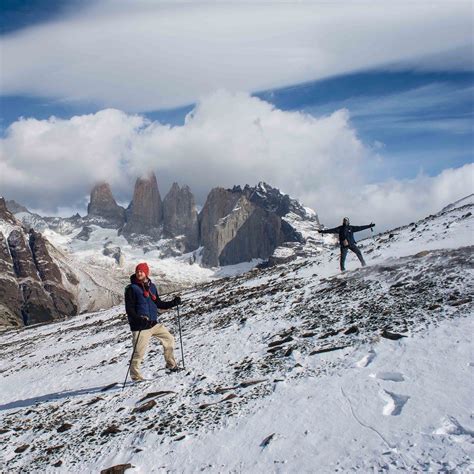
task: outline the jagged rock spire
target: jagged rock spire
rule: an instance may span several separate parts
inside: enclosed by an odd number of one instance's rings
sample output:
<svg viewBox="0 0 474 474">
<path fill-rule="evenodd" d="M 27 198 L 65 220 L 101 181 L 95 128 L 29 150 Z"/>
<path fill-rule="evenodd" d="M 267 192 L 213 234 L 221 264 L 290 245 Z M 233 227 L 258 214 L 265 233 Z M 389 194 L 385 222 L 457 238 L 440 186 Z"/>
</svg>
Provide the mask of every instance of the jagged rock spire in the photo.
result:
<svg viewBox="0 0 474 474">
<path fill-rule="evenodd" d="M 133 198 L 126 212 L 126 223 L 124 230 L 124 234 L 140 234 L 157 235 L 163 220 L 163 205 L 161 199 L 155 174 L 151 171 L 147 176 L 137 178 L 135 185 Z"/>
<path fill-rule="evenodd" d="M 117 204 L 112 194 L 109 184 L 105 182 L 101 182 L 94 186 L 91 192 L 90 202 L 88 206 L 88 218 L 99 218 L 113 226 L 122 227 L 125 221 L 125 209 Z"/>
<path fill-rule="evenodd" d="M 198 217 L 193 194 L 188 186 L 181 187 L 175 182 L 163 200 L 163 215 L 164 235 L 168 237 L 173 237 L 184 236 L 185 248 L 187 252 L 195 249 L 199 246 L 199 236 Z"/>
</svg>

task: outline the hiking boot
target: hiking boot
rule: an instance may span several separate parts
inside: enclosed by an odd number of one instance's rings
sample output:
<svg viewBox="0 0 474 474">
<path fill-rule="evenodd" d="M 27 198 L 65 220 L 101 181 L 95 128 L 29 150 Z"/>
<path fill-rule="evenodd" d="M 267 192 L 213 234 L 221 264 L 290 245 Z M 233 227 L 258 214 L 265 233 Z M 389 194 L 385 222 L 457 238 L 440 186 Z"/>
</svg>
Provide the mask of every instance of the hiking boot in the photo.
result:
<svg viewBox="0 0 474 474">
<path fill-rule="evenodd" d="M 175 366 L 171 368 L 169 367 L 166 368 L 167 373 L 173 373 L 178 372 L 184 369 L 178 366 Z"/>
<path fill-rule="evenodd" d="M 147 380 L 141 375 L 136 375 L 138 376 L 132 376 L 131 379 L 133 382 L 139 382 Z"/>
</svg>

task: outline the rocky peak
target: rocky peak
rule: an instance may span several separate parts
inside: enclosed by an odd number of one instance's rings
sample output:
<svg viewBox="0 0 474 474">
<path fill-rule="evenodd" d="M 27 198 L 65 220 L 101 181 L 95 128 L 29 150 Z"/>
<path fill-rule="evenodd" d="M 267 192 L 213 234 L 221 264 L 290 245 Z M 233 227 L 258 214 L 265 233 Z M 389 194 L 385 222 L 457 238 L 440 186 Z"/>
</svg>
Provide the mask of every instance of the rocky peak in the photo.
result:
<svg viewBox="0 0 474 474">
<path fill-rule="evenodd" d="M 126 212 L 126 224 L 124 228 L 124 234 L 128 235 L 133 234 L 142 234 L 155 236 L 160 233 L 159 228 L 163 220 L 163 205 L 161 199 L 155 174 L 152 172 L 145 177 L 141 177 L 136 180 L 133 198 Z"/>
<path fill-rule="evenodd" d="M 227 265 L 251 260 L 255 258 L 267 259 L 279 245 L 285 242 L 305 243 L 301 233 L 296 230 L 291 223 L 282 218 L 292 214 L 297 215 L 296 219 L 317 220 L 317 216 L 306 209 L 297 202 L 266 183 L 259 183 L 255 188 L 247 185 L 243 188 L 235 185 L 232 189 L 215 188 L 210 192 L 200 215 L 200 232 L 201 240 L 200 244 L 204 247 L 202 257 L 203 264 L 208 266 Z"/>
<path fill-rule="evenodd" d="M 292 213 L 304 219 L 317 220 L 317 216 L 303 206 L 295 199 L 290 198 L 290 196 L 281 192 L 278 188 L 275 188 L 264 182 L 259 182 L 257 186 L 250 186 L 247 184 L 243 189 L 239 186 L 235 186 L 231 190 L 231 192 L 241 193 L 247 196 L 249 200 L 258 206 L 270 212 L 273 212 L 279 216 L 282 217 L 290 213 Z"/>
<path fill-rule="evenodd" d="M 7 207 L 5 199 L 2 197 L 0 197 L 0 220 L 12 225 L 17 225 L 19 224 L 15 217 L 14 216 Z"/>
<path fill-rule="evenodd" d="M 196 249 L 199 245 L 199 234 L 198 217 L 193 194 L 188 186 L 179 187 L 178 183 L 174 183 L 163 201 L 163 232 L 166 237 L 173 237 L 184 236 L 185 251 L 190 251 Z"/>
<path fill-rule="evenodd" d="M 22 212 L 29 213 L 31 212 L 24 206 L 20 204 L 14 200 L 8 200 L 7 202 L 6 200 L 6 205 L 10 212 L 14 214 Z"/>
<path fill-rule="evenodd" d="M 122 227 L 125 221 L 125 209 L 117 204 L 112 194 L 109 184 L 105 182 L 103 182 L 94 186 L 91 192 L 90 202 L 88 206 L 88 218 L 99 218 L 114 227 Z"/>
</svg>

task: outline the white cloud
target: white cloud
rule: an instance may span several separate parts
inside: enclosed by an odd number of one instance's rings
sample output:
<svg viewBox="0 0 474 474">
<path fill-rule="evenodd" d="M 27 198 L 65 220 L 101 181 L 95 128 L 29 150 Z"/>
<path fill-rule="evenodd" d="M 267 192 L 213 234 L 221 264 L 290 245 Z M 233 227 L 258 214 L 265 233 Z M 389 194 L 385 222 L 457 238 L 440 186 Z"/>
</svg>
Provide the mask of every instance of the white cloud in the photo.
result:
<svg viewBox="0 0 474 474">
<path fill-rule="evenodd" d="M 343 216 L 351 216 L 351 222 L 356 225 L 376 222 L 378 230 L 385 230 L 409 223 L 439 211 L 448 204 L 468 195 L 474 191 L 474 164 L 470 163 L 456 169 L 446 169 L 436 176 L 420 175 L 414 179 L 400 180 L 389 180 L 385 182 L 344 189 L 339 195 L 334 195 L 330 186 L 327 194 L 324 188 L 309 192 L 304 198 L 310 201 L 319 201 L 321 211 L 320 216 L 321 220 L 329 225 L 339 225 Z"/>
<path fill-rule="evenodd" d="M 106 107 L 115 107 L 130 111 L 145 111 L 188 104 L 218 89 L 257 91 L 369 68 L 385 66 L 445 69 L 472 69 L 472 36 L 473 24 L 471 3 L 462 1 L 416 2 L 397 2 L 382 0 L 368 4 L 357 2 L 240 3 L 232 2 L 201 3 L 197 2 L 123 1 L 114 0 L 100 3 L 71 17 L 31 28 L 3 37 L 0 44 L 2 51 L 2 77 L 1 90 L 3 94 L 30 94 L 73 100 L 92 100 Z"/>
<path fill-rule="evenodd" d="M 9 127 L 0 147 L 0 193 L 29 207 L 56 210 L 58 206 L 67 207 L 84 206 L 84 198 L 96 180 L 108 180 L 116 197 L 121 202 L 131 198 L 134 176 L 153 168 L 163 196 L 173 181 L 189 184 L 201 205 L 211 187 L 251 183 L 264 180 L 315 208 L 325 224 L 336 225 L 344 214 L 362 223 L 374 220 L 381 228 L 393 227 L 437 211 L 447 204 L 472 192 L 474 164 L 446 171 L 435 177 L 419 176 L 412 180 L 367 184 L 371 166 L 379 166 L 380 156 L 361 142 L 350 122 L 349 112 L 343 110 L 318 118 L 299 112 L 283 112 L 264 101 L 244 93 L 231 93 L 220 91 L 202 100 L 187 118 L 183 126 L 172 127 L 112 109 L 64 120 L 52 118 L 48 120 L 20 120 Z"/>
</svg>

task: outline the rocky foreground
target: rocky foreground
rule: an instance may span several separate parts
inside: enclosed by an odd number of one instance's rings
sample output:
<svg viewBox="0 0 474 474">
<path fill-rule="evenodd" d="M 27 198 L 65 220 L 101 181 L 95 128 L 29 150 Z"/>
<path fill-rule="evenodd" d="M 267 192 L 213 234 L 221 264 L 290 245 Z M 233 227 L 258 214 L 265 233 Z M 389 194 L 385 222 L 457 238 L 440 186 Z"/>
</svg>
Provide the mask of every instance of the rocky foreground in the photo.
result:
<svg viewBox="0 0 474 474">
<path fill-rule="evenodd" d="M 173 375 L 164 375 L 160 345 L 154 344 L 145 362 L 145 372 L 152 380 L 121 389 L 130 353 L 130 337 L 122 307 L 78 317 L 72 320 L 32 329 L 10 331 L 0 337 L 2 384 L 0 407 L 3 469 L 10 472 L 95 472 L 121 463 L 132 472 L 276 472 L 400 470 L 452 470 L 465 473 L 472 469 L 472 359 L 473 261 L 471 204 L 450 210 L 362 243 L 370 265 L 360 270 L 352 259 L 349 272 L 337 274 L 337 252 L 322 248 L 313 256 L 202 285 L 184 294 L 181 311 L 186 371 Z M 163 315 L 163 322 L 177 334 L 175 311 Z"/>
</svg>

